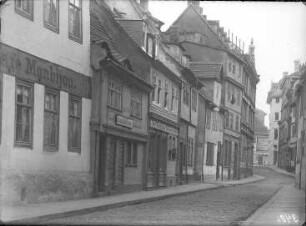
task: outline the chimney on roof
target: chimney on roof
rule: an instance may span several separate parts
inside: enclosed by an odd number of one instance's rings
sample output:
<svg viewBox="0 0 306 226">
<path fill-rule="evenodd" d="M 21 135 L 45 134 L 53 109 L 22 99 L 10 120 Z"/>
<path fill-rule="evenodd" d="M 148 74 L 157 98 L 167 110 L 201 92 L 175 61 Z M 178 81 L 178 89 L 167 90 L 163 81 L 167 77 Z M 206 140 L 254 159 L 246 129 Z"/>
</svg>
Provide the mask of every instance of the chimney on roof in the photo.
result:
<svg viewBox="0 0 306 226">
<path fill-rule="evenodd" d="M 301 63 L 300 65 L 300 60 L 295 60 L 294 63 L 294 72 L 296 72 L 300 70 Z"/>
<path fill-rule="evenodd" d="M 196 1 L 188 0 L 188 6 L 192 4 L 201 15 L 203 12 L 202 6 L 201 8 L 200 5 L 200 1 Z"/>
<path fill-rule="evenodd" d="M 289 73 L 285 71 L 284 73 L 283 71 L 283 76 L 287 76 L 288 74 Z"/>
<path fill-rule="evenodd" d="M 147 0 L 140 0 L 140 6 L 143 10 L 147 12 L 148 11 L 148 7 L 149 1 Z"/>
</svg>

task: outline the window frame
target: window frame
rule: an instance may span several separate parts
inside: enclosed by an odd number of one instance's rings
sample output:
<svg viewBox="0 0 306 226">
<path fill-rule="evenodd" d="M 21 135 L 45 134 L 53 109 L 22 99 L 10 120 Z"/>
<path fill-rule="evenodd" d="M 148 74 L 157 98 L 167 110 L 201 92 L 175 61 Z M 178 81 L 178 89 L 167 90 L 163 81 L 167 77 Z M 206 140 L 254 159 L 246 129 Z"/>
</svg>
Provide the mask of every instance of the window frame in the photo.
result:
<svg viewBox="0 0 306 226">
<path fill-rule="evenodd" d="M 279 136 L 279 134 L 278 129 L 274 129 L 274 137 L 273 135 L 275 141 L 276 140 L 277 140 Z"/>
<path fill-rule="evenodd" d="M 197 100 L 198 102 L 197 92 L 193 89 L 191 89 L 191 93 L 192 99 L 191 97 L 192 102 L 191 106 L 192 110 L 196 112 L 197 110 Z"/>
<path fill-rule="evenodd" d="M 71 152 L 81 154 L 82 144 L 81 140 L 82 136 L 82 98 L 71 94 L 69 94 L 68 112 L 68 152 Z M 80 111 L 79 113 L 80 115 L 76 117 L 79 118 L 80 122 L 79 127 L 80 132 L 79 133 L 79 140 L 78 138 L 79 143 L 79 147 L 72 147 L 71 140 L 69 134 L 73 132 L 70 131 L 70 118 L 73 117 L 75 118 L 76 116 L 70 114 L 70 105 L 72 101 L 79 101 L 79 107 Z"/>
<path fill-rule="evenodd" d="M 187 166 L 189 166 L 193 167 L 194 165 L 194 140 L 192 138 L 188 138 L 188 143 L 187 158 Z"/>
<path fill-rule="evenodd" d="M 2 137 L 2 119 L 3 103 L 3 75 L 4 74 L 0 73 L 0 143 L 1 145 Z"/>
<path fill-rule="evenodd" d="M 25 2 L 29 2 L 30 6 L 30 13 L 27 12 L 17 7 L 17 1 L 19 0 L 15 0 L 15 7 L 14 5 L 15 11 L 16 13 L 32 21 L 34 21 L 34 1 L 32 0 L 20 0 L 20 2 L 25 1 Z"/>
<path fill-rule="evenodd" d="M 123 96 L 123 84 L 120 82 L 114 79 L 109 79 L 108 82 L 108 101 L 107 99 L 108 104 L 107 104 L 109 108 L 114 109 L 114 110 L 122 112 Z M 120 106 L 113 106 L 110 100 L 110 98 L 111 92 L 116 94 L 120 96 Z M 120 86 L 120 91 L 116 90 L 115 88 L 111 88 L 110 85 L 112 82 L 115 86 L 116 85 Z"/>
<path fill-rule="evenodd" d="M 169 99 L 168 101 L 169 97 L 169 90 L 168 83 L 165 79 L 165 86 L 164 84 L 165 89 L 163 90 L 165 90 L 164 95 L 164 101 L 163 108 L 167 110 L 169 109 Z"/>
<path fill-rule="evenodd" d="M 274 119 L 276 121 L 280 120 L 279 119 L 279 113 L 277 112 L 275 112 Z M 276 118 L 276 116 L 277 116 L 277 117 Z"/>
<path fill-rule="evenodd" d="M 133 117 L 140 119 L 142 119 L 142 95 L 141 91 L 137 90 L 136 88 L 132 88 L 131 91 L 131 111 L 130 115 Z M 140 105 L 140 115 L 134 114 L 133 109 L 133 102 L 134 102 L 138 105 Z M 140 98 L 140 100 L 139 100 L 133 96 L 133 92 L 137 92 L 135 93 L 139 94 Z"/>
<path fill-rule="evenodd" d="M 58 151 L 59 149 L 59 129 L 60 123 L 59 125 L 60 113 L 60 93 L 58 90 L 50 89 L 52 88 L 45 87 L 44 102 L 44 109 L 43 134 L 43 140 L 44 150 L 49 151 Z M 46 126 L 45 122 L 46 118 L 46 112 L 57 114 L 57 122 L 56 141 L 55 145 L 46 144 L 45 135 L 46 137 L 46 130 L 45 132 Z M 45 100 L 47 93 L 58 96 L 57 97 L 57 104 L 56 102 L 57 108 L 57 112 L 52 111 L 50 110 L 46 110 L 46 104 Z"/>
<path fill-rule="evenodd" d="M 157 77 L 158 76 L 154 75 L 152 77 L 152 83 L 153 87 L 154 87 L 152 91 L 152 95 L 151 98 L 152 102 L 157 102 L 156 97 L 157 95 L 156 94 L 157 90 L 156 92 L 157 88 Z"/>
<path fill-rule="evenodd" d="M 15 129 L 14 136 L 14 143 L 16 147 L 24 147 L 32 149 L 33 147 L 33 140 L 34 116 L 34 84 L 30 82 L 22 80 L 16 79 L 15 86 L 15 116 L 14 131 Z M 29 142 L 23 141 L 17 141 L 17 127 L 16 129 L 17 123 L 17 89 L 18 85 L 25 86 L 29 88 L 30 88 L 30 98 L 29 98 L 31 101 L 30 107 L 29 105 L 28 108 L 31 108 L 30 118 L 31 124 L 29 128 L 30 128 L 29 136 L 30 140 Z M 23 106 L 23 105 L 21 103 L 21 106 Z M 26 107 L 28 106 L 24 106 Z"/>
<path fill-rule="evenodd" d="M 210 142 L 207 142 L 206 158 L 206 162 L 205 160 L 206 166 L 212 166 L 216 165 L 214 163 L 214 148 L 215 144 Z M 210 150 L 210 155 L 208 154 L 209 152 Z M 208 148 L 211 147 L 211 149 Z M 208 158 L 209 157 L 211 158 Z"/>
<path fill-rule="evenodd" d="M 235 123 L 234 130 L 234 131 L 239 132 L 239 116 L 237 115 L 235 115 L 234 120 L 234 125 Z"/>
<path fill-rule="evenodd" d="M 275 103 L 279 103 L 279 99 L 281 98 L 278 97 L 276 98 L 275 99 Z"/>
<path fill-rule="evenodd" d="M 161 98 L 162 84 L 162 80 L 160 79 L 158 79 L 157 90 L 157 98 L 156 103 L 161 106 Z"/>
<path fill-rule="evenodd" d="M 207 129 L 210 129 L 211 127 L 211 123 L 212 119 L 211 121 L 211 115 L 212 111 L 211 110 L 207 108 L 206 113 L 206 119 L 205 124 L 207 125 L 205 125 Z"/>
<path fill-rule="evenodd" d="M 82 22 L 83 14 L 82 0 L 78 0 L 80 4 L 80 6 L 79 8 L 70 2 L 76 0 L 69 0 L 68 3 L 68 35 L 69 39 L 77 42 L 81 44 L 83 43 L 83 26 Z M 80 28 L 80 37 L 76 37 L 76 36 L 70 33 L 70 6 L 72 5 L 72 7 L 77 8 L 80 10 Z"/>
<path fill-rule="evenodd" d="M 125 142 L 124 142 L 126 146 L 126 151 L 125 166 L 128 167 L 133 167 L 137 168 L 138 166 L 138 143 L 134 141 L 127 141 Z M 136 158 L 133 157 L 137 156 L 136 157 Z"/>
<path fill-rule="evenodd" d="M 46 12 L 46 8 L 47 2 L 52 1 L 50 0 L 43 0 L 43 21 L 44 27 L 56 33 L 59 33 L 59 0 L 54 0 L 56 3 L 56 21 L 57 19 L 56 24 L 57 22 L 56 26 L 53 26 L 50 22 L 45 20 Z"/>
</svg>

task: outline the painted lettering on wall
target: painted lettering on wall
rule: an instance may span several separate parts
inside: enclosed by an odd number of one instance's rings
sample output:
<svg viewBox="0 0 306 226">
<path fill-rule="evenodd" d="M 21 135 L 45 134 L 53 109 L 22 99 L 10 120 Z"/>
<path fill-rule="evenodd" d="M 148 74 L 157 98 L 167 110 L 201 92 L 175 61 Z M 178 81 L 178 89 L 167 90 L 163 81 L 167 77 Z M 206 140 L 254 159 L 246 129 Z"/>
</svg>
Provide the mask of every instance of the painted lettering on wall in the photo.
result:
<svg viewBox="0 0 306 226">
<path fill-rule="evenodd" d="M 44 85 L 53 88 L 61 90 L 66 91 L 75 95 L 81 96 L 86 98 L 90 98 L 90 88 L 91 82 L 90 77 L 81 74 L 71 70 L 44 60 L 3 44 L 0 44 L 0 71 L 7 74 L 12 75 L 18 78 L 24 79 Z"/>
<path fill-rule="evenodd" d="M 156 121 L 152 120 L 150 120 L 150 127 L 163 131 L 169 133 L 176 135 L 178 135 L 178 130 L 172 127 L 170 127 L 166 125 Z"/>
</svg>

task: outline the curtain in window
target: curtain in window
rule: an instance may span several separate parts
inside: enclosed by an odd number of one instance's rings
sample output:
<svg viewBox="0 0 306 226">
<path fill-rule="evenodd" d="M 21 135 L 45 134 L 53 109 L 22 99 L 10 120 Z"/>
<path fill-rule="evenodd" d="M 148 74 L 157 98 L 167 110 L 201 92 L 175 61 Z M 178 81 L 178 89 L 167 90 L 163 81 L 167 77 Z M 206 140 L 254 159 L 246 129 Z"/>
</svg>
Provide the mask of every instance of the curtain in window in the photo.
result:
<svg viewBox="0 0 306 226">
<path fill-rule="evenodd" d="M 81 129 L 81 107 L 80 100 L 76 100 L 72 99 L 70 100 L 69 119 L 69 141 L 70 147 L 72 150 L 70 151 L 75 151 L 80 149 Z"/>
<path fill-rule="evenodd" d="M 51 25 L 55 27 L 59 26 L 58 25 L 57 20 L 57 1 L 55 0 L 45 0 L 45 21 L 49 23 Z"/>
<path fill-rule="evenodd" d="M 32 109 L 30 99 L 31 98 L 30 87 L 26 87 L 21 85 L 18 85 L 16 90 L 17 94 L 16 101 L 17 106 L 16 119 L 16 141 L 30 142 L 31 141 L 30 137 L 31 117 L 31 113 Z"/>
<path fill-rule="evenodd" d="M 77 0 L 76 0 L 73 2 L 70 0 L 69 9 L 69 30 L 70 34 L 71 34 L 75 37 L 79 38 L 81 35 L 81 20 L 80 22 L 81 17 L 81 13 L 80 2 Z"/>
</svg>

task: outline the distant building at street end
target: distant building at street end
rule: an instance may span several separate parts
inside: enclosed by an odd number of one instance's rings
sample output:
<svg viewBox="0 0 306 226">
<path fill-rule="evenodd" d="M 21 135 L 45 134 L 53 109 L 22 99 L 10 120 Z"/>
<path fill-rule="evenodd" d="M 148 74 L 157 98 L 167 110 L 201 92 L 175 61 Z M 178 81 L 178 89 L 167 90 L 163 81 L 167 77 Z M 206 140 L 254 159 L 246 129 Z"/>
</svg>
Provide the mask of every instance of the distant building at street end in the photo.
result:
<svg viewBox="0 0 306 226">
<path fill-rule="evenodd" d="M 242 46 L 235 41 L 232 34 L 225 32 L 224 28 L 220 26 L 220 22 L 216 20 L 208 20 L 198 2 L 194 1 L 190 1 L 187 7 L 163 35 L 180 44 L 186 51 L 190 58 L 190 62 L 201 62 L 219 64 L 223 64 L 223 69 L 224 79 L 221 84 L 222 88 L 222 96 L 224 104 L 224 126 L 222 148 L 222 172 L 221 174 L 223 179 L 238 179 L 252 175 L 253 157 L 254 123 L 255 107 L 256 85 L 259 81 L 259 76 L 256 71 L 255 66 L 255 57 L 254 52 L 255 48 L 253 40 L 251 41 L 248 53 L 245 54 Z"/>
<path fill-rule="evenodd" d="M 279 149 L 279 130 L 278 121 L 280 120 L 281 116 L 281 107 L 282 101 L 281 97 L 282 95 L 282 91 L 280 88 L 279 83 L 273 83 L 272 81 L 270 90 L 268 93 L 267 102 L 270 106 L 269 121 L 269 125 L 268 146 L 268 150 L 269 154 L 268 159 L 268 165 L 277 165 Z"/>
<path fill-rule="evenodd" d="M 255 115 L 255 134 L 254 149 L 255 149 L 253 161 L 254 166 L 267 166 L 268 164 L 268 154 L 269 156 L 268 147 L 268 134 L 269 136 L 268 128 L 264 125 L 264 121 L 266 114 L 266 113 L 261 110 L 257 109 L 256 108 Z"/>
</svg>

